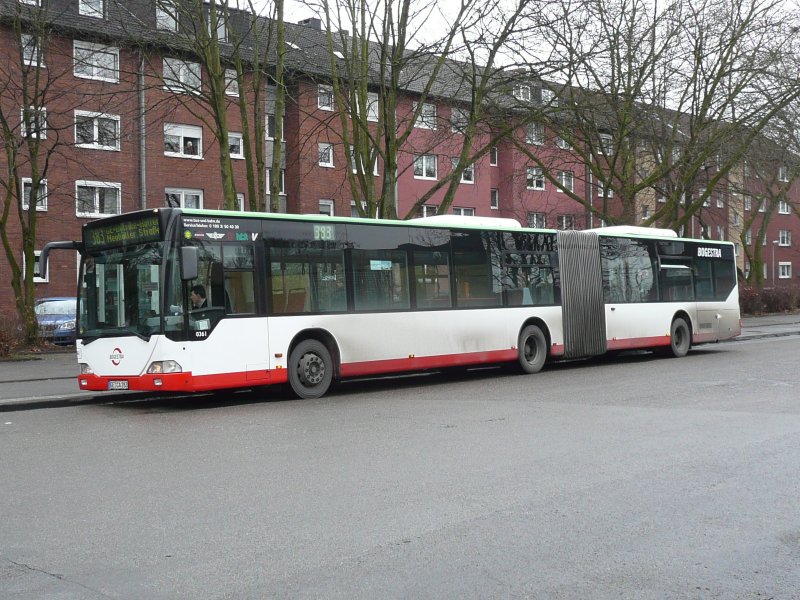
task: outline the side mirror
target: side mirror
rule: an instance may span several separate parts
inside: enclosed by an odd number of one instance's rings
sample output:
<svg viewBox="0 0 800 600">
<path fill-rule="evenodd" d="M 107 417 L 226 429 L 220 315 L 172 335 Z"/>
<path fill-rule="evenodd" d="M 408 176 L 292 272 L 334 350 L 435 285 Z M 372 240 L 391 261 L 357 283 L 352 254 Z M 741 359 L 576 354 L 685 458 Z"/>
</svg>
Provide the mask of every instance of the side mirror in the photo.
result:
<svg viewBox="0 0 800 600">
<path fill-rule="evenodd" d="M 183 281 L 188 281 L 197 278 L 198 274 L 198 251 L 197 247 L 191 246 L 181 247 L 181 256 L 182 278 Z"/>
</svg>

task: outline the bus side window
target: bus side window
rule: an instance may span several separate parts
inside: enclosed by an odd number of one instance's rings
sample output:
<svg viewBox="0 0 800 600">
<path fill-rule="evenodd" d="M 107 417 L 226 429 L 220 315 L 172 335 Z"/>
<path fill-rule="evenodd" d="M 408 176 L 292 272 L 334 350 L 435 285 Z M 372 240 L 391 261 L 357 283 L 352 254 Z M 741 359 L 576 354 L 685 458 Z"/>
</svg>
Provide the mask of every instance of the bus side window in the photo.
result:
<svg viewBox="0 0 800 600">
<path fill-rule="evenodd" d="M 221 294 L 227 314 L 242 314 L 255 313 L 254 267 L 253 248 L 252 244 L 225 244 L 223 248 L 223 257 L 224 275 L 217 295 Z"/>
<path fill-rule="evenodd" d="M 707 259 L 694 258 L 694 273 L 695 293 L 697 301 L 709 301 L 715 299 L 714 290 L 712 268 L 712 261 Z"/>
</svg>

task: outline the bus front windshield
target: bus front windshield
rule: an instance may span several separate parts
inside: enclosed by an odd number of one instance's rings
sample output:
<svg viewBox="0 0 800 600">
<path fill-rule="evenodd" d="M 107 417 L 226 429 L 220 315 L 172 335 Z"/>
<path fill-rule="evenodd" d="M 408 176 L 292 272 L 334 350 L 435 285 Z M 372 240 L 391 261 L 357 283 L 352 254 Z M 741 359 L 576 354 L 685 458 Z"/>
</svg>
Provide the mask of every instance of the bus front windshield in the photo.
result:
<svg viewBox="0 0 800 600">
<path fill-rule="evenodd" d="M 81 267 L 79 307 L 79 336 L 87 341 L 94 338 L 124 335 L 135 335 L 145 339 L 162 331 L 162 307 L 183 306 L 182 285 L 167 285 L 169 298 L 163 298 L 162 281 L 163 255 L 165 246 L 163 242 L 156 242 L 103 250 L 84 256 Z M 180 328 L 179 316 L 172 325 Z M 167 329 L 172 322 L 167 318 Z"/>
</svg>

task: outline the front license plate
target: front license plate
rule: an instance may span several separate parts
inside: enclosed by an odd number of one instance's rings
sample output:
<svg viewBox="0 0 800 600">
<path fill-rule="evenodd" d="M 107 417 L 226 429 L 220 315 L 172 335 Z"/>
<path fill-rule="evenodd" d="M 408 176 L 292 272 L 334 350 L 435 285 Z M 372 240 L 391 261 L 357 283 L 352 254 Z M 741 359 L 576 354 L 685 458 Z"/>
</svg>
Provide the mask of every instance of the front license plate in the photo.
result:
<svg viewBox="0 0 800 600">
<path fill-rule="evenodd" d="M 128 390 L 128 380 L 113 380 L 108 382 L 108 390 Z"/>
</svg>

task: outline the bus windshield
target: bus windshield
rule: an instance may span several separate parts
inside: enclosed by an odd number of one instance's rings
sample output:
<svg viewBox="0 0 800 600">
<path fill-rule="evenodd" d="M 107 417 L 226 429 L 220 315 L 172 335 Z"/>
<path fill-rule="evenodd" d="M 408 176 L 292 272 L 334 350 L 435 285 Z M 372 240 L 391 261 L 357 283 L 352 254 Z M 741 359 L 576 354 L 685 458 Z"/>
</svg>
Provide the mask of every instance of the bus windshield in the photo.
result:
<svg viewBox="0 0 800 600">
<path fill-rule="evenodd" d="M 167 307 L 167 314 L 176 313 L 173 317 L 167 319 L 167 328 L 182 329 L 183 317 L 177 316 L 183 309 L 182 288 L 181 284 L 168 286 L 170 298 L 165 298 L 162 289 L 162 269 L 165 244 L 161 241 L 101 250 L 84 256 L 81 267 L 81 281 L 79 301 L 79 336 L 87 342 L 94 338 L 124 335 L 135 335 L 145 339 L 162 331 L 162 318 L 163 307 Z"/>
</svg>

